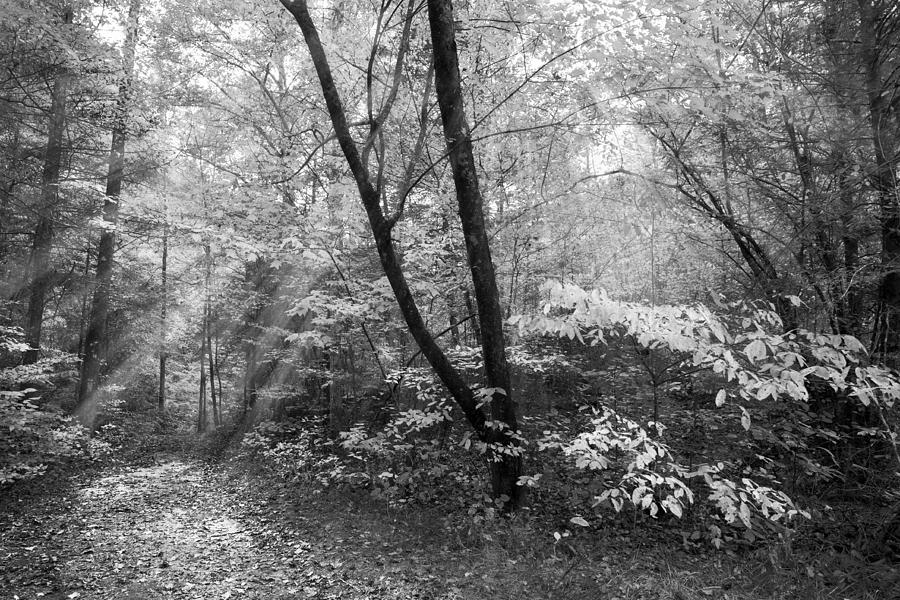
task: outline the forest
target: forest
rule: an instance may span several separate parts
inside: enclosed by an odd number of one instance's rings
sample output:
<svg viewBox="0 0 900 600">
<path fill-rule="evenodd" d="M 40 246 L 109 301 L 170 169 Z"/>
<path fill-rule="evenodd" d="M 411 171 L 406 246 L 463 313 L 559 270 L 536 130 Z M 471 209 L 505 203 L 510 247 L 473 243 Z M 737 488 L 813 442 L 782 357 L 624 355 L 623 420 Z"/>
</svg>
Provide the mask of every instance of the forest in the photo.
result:
<svg viewBox="0 0 900 600">
<path fill-rule="evenodd" d="M 0 0 L 0 597 L 20 599 L 634 599 L 897 599 L 900 593 L 900 0 Z"/>
</svg>

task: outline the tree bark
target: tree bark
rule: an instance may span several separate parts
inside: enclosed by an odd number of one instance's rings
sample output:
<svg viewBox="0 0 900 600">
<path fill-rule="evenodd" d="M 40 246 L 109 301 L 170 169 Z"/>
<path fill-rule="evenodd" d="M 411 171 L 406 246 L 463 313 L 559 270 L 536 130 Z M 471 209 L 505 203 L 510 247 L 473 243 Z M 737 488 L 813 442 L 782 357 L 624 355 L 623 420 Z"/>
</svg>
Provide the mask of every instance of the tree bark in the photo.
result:
<svg viewBox="0 0 900 600">
<path fill-rule="evenodd" d="M 522 473 L 521 450 L 516 442 L 517 422 L 505 349 L 502 309 L 484 216 L 484 207 L 479 185 L 468 123 L 465 116 L 452 7 L 450 0 L 428 0 L 428 11 L 434 60 L 435 84 L 455 187 L 457 200 L 480 323 L 487 386 L 493 390 L 491 401 L 491 424 L 487 441 L 496 446 L 491 452 L 493 493 L 496 498 L 505 494 L 509 499 L 510 509 L 521 505 L 523 487 L 516 484 Z"/>
<path fill-rule="evenodd" d="M 477 345 L 481 346 L 483 342 L 479 321 L 468 287 L 464 286 L 462 291 L 466 310 L 470 315 L 476 315 L 471 320 L 471 324 L 473 336 Z"/>
<path fill-rule="evenodd" d="M 104 228 L 100 237 L 95 285 L 79 385 L 77 413 L 83 425 L 91 427 L 96 409 L 95 391 L 99 384 L 101 367 L 100 353 L 102 344 L 106 342 L 110 291 L 116 240 L 116 228 L 123 178 L 125 149 L 130 98 L 140 5 L 140 0 L 131 0 L 129 8 L 126 35 L 123 48 L 123 64 L 122 77 L 119 85 L 114 128 L 113 128 L 103 212 Z"/>
<path fill-rule="evenodd" d="M 62 144 L 66 121 L 66 104 L 71 75 L 63 65 L 55 77 L 52 93 L 47 142 L 42 173 L 40 204 L 38 210 L 38 220 L 35 228 L 30 259 L 30 290 L 28 306 L 25 319 L 25 342 L 31 347 L 23 355 L 23 364 L 34 364 L 37 360 L 39 355 L 45 298 L 50 286 L 52 275 L 50 271 L 50 256 L 53 240 L 53 223 L 57 206 L 59 202 L 60 174 L 63 150 Z M 62 21 L 65 26 L 71 24 L 73 19 L 73 11 L 70 5 L 63 9 Z"/>
<path fill-rule="evenodd" d="M 167 300 L 168 234 L 168 230 L 167 213 L 165 216 L 162 243 L 161 279 L 160 334 L 159 359 L 159 382 L 157 398 L 158 409 L 161 413 L 165 410 L 166 398 L 167 354 L 166 338 L 167 334 Z"/>
<path fill-rule="evenodd" d="M 223 409 L 224 397 L 221 374 L 220 347 L 220 339 L 217 332 L 215 339 L 214 365 L 215 367 L 215 380 L 218 386 L 219 410 L 219 419 L 220 425 L 223 421 L 222 415 Z"/>
<path fill-rule="evenodd" d="M 205 330 L 207 353 L 209 368 L 209 383 L 210 397 L 212 405 L 213 420 L 214 426 L 218 428 L 221 424 L 220 419 L 220 413 L 219 400 L 216 387 L 215 379 L 216 369 L 215 360 L 212 347 L 211 322 L 211 310 L 208 297 L 205 309 Z"/>
<path fill-rule="evenodd" d="M 84 357 L 85 339 L 87 331 L 87 325 L 89 316 L 88 309 L 88 299 L 91 291 L 87 290 L 83 294 L 81 300 L 81 305 L 79 321 L 79 337 L 77 349 L 77 355 L 80 360 Z M 86 282 L 90 274 L 91 264 L 91 250 L 89 244 L 85 251 L 85 262 L 82 276 Z"/>
<path fill-rule="evenodd" d="M 210 366 L 209 376 L 210 384 L 210 397 L 212 401 L 213 419 L 215 425 L 216 409 L 216 398 L 211 359 L 207 357 L 207 353 L 211 353 L 209 329 L 210 325 L 210 283 L 212 263 L 211 250 L 211 245 L 207 242 L 204 249 L 205 253 L 204 301 L 200 335 L 201 339 L 200 365 L 201 369 L 200 378 L 200 408 L 198 418 L 198 432 L 206 431 L 208 424 L 208 409 L 206 393 L 207 385 L 207 378 L 206 365 L 208 359 Z"/>
<path fill-rule="evenodd" d="M 208 421 L 206 391 L 207 382 L 206 361 L 205 314 L 204 319 L 203 330 L 201 334 L 200 367 L 200 387 L 198 401 L 198 410 L 197 433 L 206 432 Z"/>
<path fill-rule="evenodd" d="M 448 298 L 448 318 L 451 334 L 451 339 L 454 346 L 458 346 L 461 344 L 460 335 L 459 323 L 452 297 Z"/>
</svg>

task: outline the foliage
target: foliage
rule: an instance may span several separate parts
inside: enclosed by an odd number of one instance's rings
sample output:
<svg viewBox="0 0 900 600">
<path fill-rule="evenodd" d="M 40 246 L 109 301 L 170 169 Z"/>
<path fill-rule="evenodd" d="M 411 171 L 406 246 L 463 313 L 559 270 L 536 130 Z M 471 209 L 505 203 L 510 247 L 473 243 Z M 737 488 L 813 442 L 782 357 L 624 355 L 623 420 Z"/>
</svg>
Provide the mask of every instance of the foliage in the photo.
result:
<svg viewBox="0 0 900 600">
<path fill-rule="evenodd" d="M 427 504 L 442 498 L 454 497 L 456 501 L 463 502 L 482 497 L 480 479 L 470 458 L 464 459 L 471 442 L 467 436 L 451 436 L 455 410 L 430 372 L 419 369 L 406 369 L 400 386 L 414 395 L 417 406 L 393 411 L 387 423 L 380 428 L 363 422 L 352 425 L 335 439 L 329 439 L 321 419 L 311 418 L 279 422 L 263 421 L 245 436 L 242 444 L 250 453 L 263 459 L 289 480 L 317 481 L 320 485 L 365 489 L 394 507 L 414 502 Z"/>
<path fill-rule="evenodd" d="M 50 465 L 73 459 L 96 460 L 109 451 L 111 447 L 104 442 L 90 437 L 89 432 L 41 397 L 37 387 L 49 391 L 58 383 L 72 377 L 73 363 L 72 356 L 54 351 L 50 356 L 30 365 L 0 369 L 0 486 L 34 478 L 44 474 Z M 0 347 L 7 351 L 20 352 L 28 347 L 21 343 L 21 329 L 4 327 L 0 332 Z"/>
<path fill-rule="evenodd" d="M 780 317 L 769 308 L 760 308 L 753 303 L 739 302 L 729 307 L 733 316 L 720 319 L 705 306 L 653 306 L 613 301 L 602 291 L 585 292 L 574 285 L 550 285 L 551 300 L 545 309 L 548 316 L 512 319 L 524 330 L 576 338 L 591 344 L 605 342 L 605 335 L 630 335 L 642 346 L 650 350 L 664 348 L 682 355 L 684 364 L 718 374 L 731 384 L 741 401 L 787 400 L 799 403 L 810 402 L 810 388 L 823 383 L 835 392 L 858 400 L 863 406 L 875 406 L 885 428 L 880 434 L 889 443 L 896 444 L 896 435 L 883 412 L 892 410 L 900 394 L 900 379 L 894 371 L 879 365 L 865 364 L 865 349 L 855 336 L 817 333 L 801 329 L 784 333 L 772 331 L 783 326 Z M 746 408 L 740 406 L 743 429 L 750 430 L 751 420 Z M 716 396 L 716 406 L 722 406 L 728 398 L 728 391 L 722 388 Z M 554 306 L 564 312 L 558 316 L 549 316 Z"/>
<path fill-rule="evenodd" d="M 321 421 L 310 418 L 304 419 L 291 419 L 280 422 L 264 421 L 243 437 L 242 445 L 251 454 L 263 459 L 285 478 L 292 481 L 314 480 L 337 463 L 337 458 L 328 455 L 324 444 L 328 441 Z"/>
<path fill-rule="evenodd" d="M 784 493 L 756 483 L 744 476 L 738 484 L 727 477 L 725 462 L 714 465 L 700 465 L 692 471 L 676 461 L 669 446 L 653 436 L 636 422 L 606 409 L 601 412 L 594 409 L 590 424 L 591 430 L 580 433 L 571 439 L 564 439 L 558 434 L 549 433 L 538 443 L 540 450 L 557 449 L 574 461 L 577 468 L 596 473 L 598 477 L 618 476 L 594 500 L 594 506 L 609 505 L 618 513 L 627 503 L 653 517 L 666 513 L 680 519 L 695 500 L 694 488 L 698 482 L 706 484 L 709 493 L 707 498 L 728 524 L 742 523 L 747 529 L 760 528 L 759 521 L 787 519 L 799 515 L 809 517 L 809 513 L 796 508 L 792 500 Z M 658 439 L 666 428 L 658 423 L 651 423 Z"/>
<path fill-rule="evenodd" d="M 0 486 L 23 480 L 27 480 L 45 474 L 49 466 L 72 459 L 97 460 L 111 450 L 109 444 L 90 436 L 84 428 L 58 411 L 41 407 L 37 403 L 40 398 L 30 397 L 36 390 L 30 388 L 20 391 L 0 391 L 0 422 L 2 426 L 0 443 Z"/>
<path fill-rule="evenodd" d="M 834 469 L 820 464 L 810 445 L 815 440 L 820 456 L 834 458 L 820 440 L 836 438 L 838 433 L 822 424 L 797 431 L 779 447 L 758 443 L 782 437 L 753 422 L 749 406 L 779 401 L 790 403 L 794 416 L 809 414 L 810 390 L 822 385 L 849 401 L 876 408 L 881 427 L 868 431 L 896 456 L 896 437 L 891 416 L 900 386 L 897 374 L 881 366 L 864 364 L 864 347 L 853 336 L 817 334 L 802 330 L 785 333 L 775 332 L 782 322 L 772 311 L 744 303 L 729 307 L 731 311 L 722 319 L 703 306 L 655 306 L 613 301 L 604 292 L 587 293 L 574 286 L 555 285 L 549 288 L 551 299 L 542 316 L 512 319 L 523 332 L 559 335 L 591 344 L 605 343 L 608 338 L 628 336 L 647 351 L 665 350 L 676 354 L 682 367 L 713 372 L 730 385 L 731 394 L 739 399 L 740 421 L 764 465 L 778 459 L 785 472 L 785 457 L 773 452 L 777 449 L 791 458 L 801 457 L 810 476 L 826 479 L 836 476 Z M 689 479 L 701 479 L 712 491 L 709 497 L 729 524 L 739 520 L 747 528 L 753 527 L 753 514 L 770 521 L 801 513 L 785 493 L 745 476 L 736 481 L 726 477 L 726 462 L 702 465 L 692 471 L 674 462 L 670 448 L 651 438 L 641 426 L 607 409 L 591 422 L 592 431 L 580 434 L 569 444 L 557 439 L 543 445 L 561 448 L 583 469 L 604 470 L 612 465 L 611 453 L 627 457 L 620 482 L 598 496 L 598 502 L 609 501 L 618 511 L 626 500 L 654 514 L 664 511 L 679 517 L 693 496 L 686 493 Z M 724 387 L 716 395 L 716 407 L 725 406 L 729 393 Z M 770 480 L 774 478 L 763 466 L 755 470 Z"/>
</svg>

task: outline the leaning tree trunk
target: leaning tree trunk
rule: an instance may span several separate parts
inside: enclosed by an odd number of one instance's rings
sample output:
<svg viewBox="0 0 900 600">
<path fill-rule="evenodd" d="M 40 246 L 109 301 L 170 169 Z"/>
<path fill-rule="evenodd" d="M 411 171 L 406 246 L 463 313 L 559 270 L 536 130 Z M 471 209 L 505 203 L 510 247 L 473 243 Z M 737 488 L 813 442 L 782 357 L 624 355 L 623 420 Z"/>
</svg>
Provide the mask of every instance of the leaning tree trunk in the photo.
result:
<svg viewBox="0 0 900 600">
<path fill-rule="evenodd" d="M 767 251 L 756 239 L 752 233 L 737 220 L 728 197 L 720 194 L 697 169 L 684 159 L 679 146 L 674 139 L 667 139 L 665 135 L 650 129 L 650 133 L 662 146 L 672 161 L 676 172 L 683 177 L 685 183 L 676 183 L 674 187 L 680 194 L 690 202 L 693 208 L 705 214 L 722 225 L 733 239 L 752 274 L 755 283 L 781 319 L 783 330 L 788 333 L 798 327 L 796 311 L 785 297 L 784 283 Z"/>
<path fill-rule="evenodd" d="M 118 218 L 119 202 L 123 181 L 124 159 L 131 86 L 137 37 L 137 25 L 140 9 L 140 0 L 132 0 L 129 9 L 127 30 L 123 50 L 123 71 L 119 87 L 109 160 L 103 213 L 104 227 L 100 239 L 94 291 L 79 384 L 77 413 L 82 423 L 89 427 L 93 424 L 96 408 L 95 392 L 100 380 L 100 353 L 103 344 L 107 342 L 107 327 L 113 263 L 116 241 L 115 229 Z"/>
<path fill-rule="evenodd" d="M 516 439 L 517 427 L 515 403 L 512 397 L 508 364 L 506 358 L 502 311 L 494 266 L 492 261 L 484 216 L 483 200 L 480 191 L 469 128 L 465 117 L 451 0 L 428 0 L 428 11 L 434 59 L 435 84 L 454 182 L 480 324 L 483 356 L 488 387 L 493 390 L 491 401 L 492 426 L 489 430 L 488 442 L 498 447 L 491 454 L 493 491 L 495 496 L 507 495 L 513 508 L 520 504 L 523 488 L 517 484 L 522 472 L 522 458 Z"/>
<path fill-rule="evenodd" d="M 453 366 L 426 326 L 405 276 L 391 236 L 393 228 L 401 214 L 399 210 L 389 218 L 385 216 L 381 203 L 380 181 L 370 175 L 366 162 L 351 134 L 348 122 L 325 52 L 310 14 L 305 0 L 279 0 L 293 16 L 301 29 L 317 74 L 335 134 L 354 179 L 361 200 L 365 209 L 384 273 L 390 284 L 409 331 L 425 357 L 483 442 L 497 442 L 498 432 L 508 435 L 512 428 L 491 427 L 475 393 L 469 387 L 459 370 Z M 393 100 L 389 98 L 379 114 L 373 121 L 370 139 L 375 139 Z M 405 39 L 400 46 L 395 73 L 395 82 L 399 82 L 403 58 L 408 47 Z M 519 494 L 514 490 L 509 490 L 510 506 L 514 506 Z M 476 252 L 477 266 L 483 266 L 482 256 Z M 484 299 L 486 310 L 490 305 L 489 299 Z M 494 376 L 502 376 L 502 371 L 496 370 Z M 499 406 L 506 407 L 505 403 L 500 401 Z M 406 27 L 405 38 L 410 30 Z M 487 276 L 479 273 L 478 278 Z M 496 361 L 493 354 L 490 360 Z"/>
<path fill-rule="evenodd" d="M 42 173 L 40 204 L 38 210 L 38 219 L 34 234 L 30 260 L 30 294 L 25 320 L 25 342 L 31 347 L 23 354 L 23 364 L 32 364 L 36 362 L 39 354 L 45 299 L 51 281 L 50 256 L 53 239 L 53 224 L 57 205 L 59 201 L 59 182 L 63 150 L 62 146 L 66 117 L 66 103 L 71 74 L 62 66 L 55 78 L 52 93 L 47 142 Z M 67 25 L 72 23 L 73 13 L 71 6 L 67 6 L 63 13 L 63 24 Z"/>
</svg>

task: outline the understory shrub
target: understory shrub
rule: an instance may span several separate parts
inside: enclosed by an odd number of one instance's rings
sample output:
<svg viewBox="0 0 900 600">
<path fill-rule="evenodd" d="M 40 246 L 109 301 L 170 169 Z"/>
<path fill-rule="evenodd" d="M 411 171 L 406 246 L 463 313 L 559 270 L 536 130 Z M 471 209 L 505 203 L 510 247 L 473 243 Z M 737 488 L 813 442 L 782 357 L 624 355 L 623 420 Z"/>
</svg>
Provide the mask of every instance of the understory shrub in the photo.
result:
<svg viewBox="0 0 900 600">
<path fill-rule="evenodd" d="M 20 481 L 32 479 L 45 473 L 50 466 L 73 460 L 96 460 L 109 451 L 109 445 L 101 440 L 92 438 L 86 430 L 63 412 L 57 399 L 50 400 L 55 391 L 74 377 L 77 361 L 73 355 L 56 351 L 52 351 L 33 364 L 0 369 L 0 487 Z M 0 332 L 0 350 L 12 363 L 17 355 L 28 348 L 22 341 L 23 334 L 20 328 L 1 327 Z"/>
</svg>

